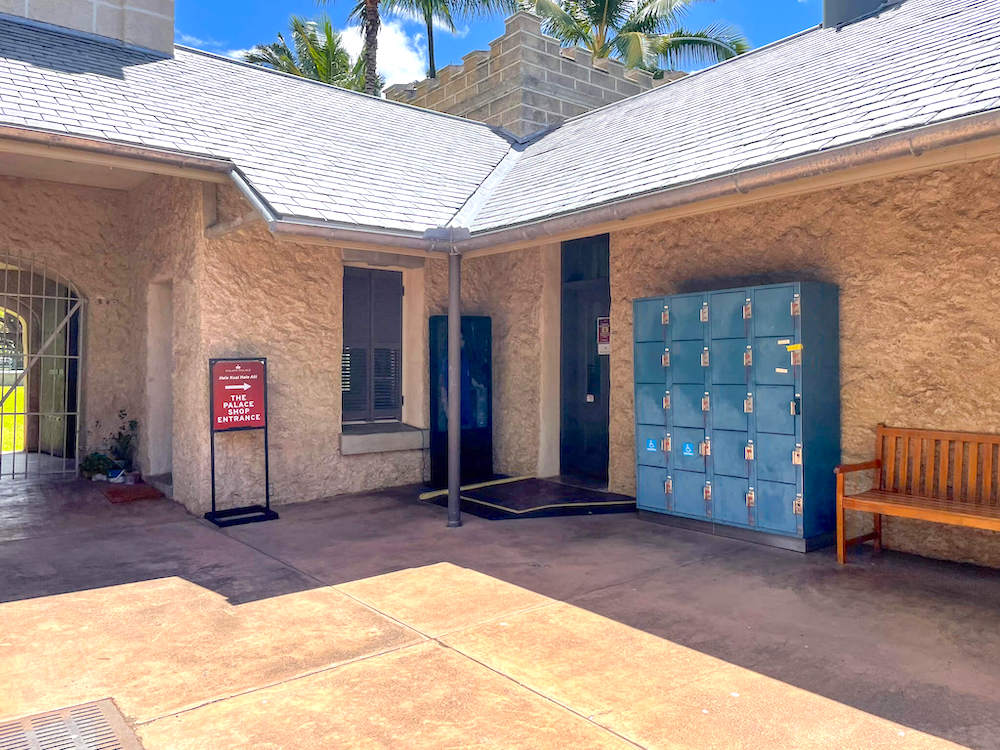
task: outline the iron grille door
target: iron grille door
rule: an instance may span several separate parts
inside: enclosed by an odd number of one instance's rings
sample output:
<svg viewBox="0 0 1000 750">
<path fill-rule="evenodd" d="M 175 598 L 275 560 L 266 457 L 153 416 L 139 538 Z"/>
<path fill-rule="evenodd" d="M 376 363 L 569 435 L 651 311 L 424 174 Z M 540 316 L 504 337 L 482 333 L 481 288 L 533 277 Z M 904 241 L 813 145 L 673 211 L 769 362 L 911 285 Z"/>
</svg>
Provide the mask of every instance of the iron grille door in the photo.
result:
<svg viewBox="0 0 1000 750">
<path fill-rule="evenodd" d="M 343 420 L 347 422 L 383 419 L 401 419 L 402 331 L 402 272 L 374 270 L 346 267 L 344 271 L 344 345 L 341 374 Z"/>
</svg>

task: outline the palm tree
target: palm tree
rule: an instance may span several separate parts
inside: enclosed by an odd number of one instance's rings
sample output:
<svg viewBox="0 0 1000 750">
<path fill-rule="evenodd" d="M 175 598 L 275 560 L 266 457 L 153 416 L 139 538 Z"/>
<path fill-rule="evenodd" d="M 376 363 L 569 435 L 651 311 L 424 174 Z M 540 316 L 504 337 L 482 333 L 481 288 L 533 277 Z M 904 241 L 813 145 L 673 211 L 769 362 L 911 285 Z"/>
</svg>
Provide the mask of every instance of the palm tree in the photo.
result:
<svg viewBox="0 0 1000 750">
<path fill-rule="evenodd" d="M 589 50 L 595 59 L 614 57 L 630 68 L 639 67 L 656 72 L 664 67 L 671 69 L 684 65 L 703 65 L 725 60 L 747 51 L 750 45 L 738 30 L 723 24 L 715 24 L 703 29 L 694 31 L 684 28 L 679 23 L 688 7 L 699 0 L 525 0 L 528 9 L 544 18 L 546 32 L 560 39 L 564 45 L 579 45 Z"/>
<path fill-rule="evenodd" d="M 379 4 L 381 0 L 360 0 L 352 11 L 349 17 L 359 19 L 363 38 L 363 47 L 359 60 L 364 73 L 364 92 L 375 96 L 380 92 L 381 88 L 377 71 L 377 55 L 378 33 L 381 22 Z M 330 0 L 317 0 L 318 3 L 325 5 Z"/>
<path fill-rule="evenodd" d="M 290 20 L 291 46 L 280 32 L 276 42 L 257 46 L 244 55 L 245 61 L 283 72 L 354 90 L 364 90 L 366 86 L 365 70 L 361 60 L 352 63 L 338 33 L 334 30 L 329 18 L 322 18 L 319 22 L 306 20 L 293 15 Z M 377 76 L 374 80 L 376 94 L 381 88 L 381 80 Z"/>
</svg>

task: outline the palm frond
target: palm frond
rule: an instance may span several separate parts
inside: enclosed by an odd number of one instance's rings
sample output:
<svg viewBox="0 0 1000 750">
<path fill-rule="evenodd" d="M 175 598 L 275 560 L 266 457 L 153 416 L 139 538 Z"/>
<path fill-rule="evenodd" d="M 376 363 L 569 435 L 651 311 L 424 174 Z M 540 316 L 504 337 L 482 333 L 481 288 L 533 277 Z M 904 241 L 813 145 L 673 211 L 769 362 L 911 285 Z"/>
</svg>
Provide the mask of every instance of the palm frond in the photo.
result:
<svg viewBox="0 0 1000 750">
<path fill-rule="evenodd" d="M 546 32 L 559 39 L 564 46 L 583 45 L 593 50 L 593 32 L 589 24 L 583 23 L 554 0 L 532 0 L 530 10 L 543 18 L 543 26 Z"/>
<path fill-rule="evenodd" d="M 655 65 L 657 60 L 656 41 L 654 37 L 638 31 L 618 33 L 609 43 L 608 47 L 613 50 L 616 58 L 630 68 L 641 67 L 645 68 Z"/>
<path fill-rule="evenodd" d="M 680 28 L 659 36 L 655 44 L 656 52 L 667 69 L 679 69 L 685 67 L 697 67 L 715 63 L 732 58 L 749 50 L 749 44 L 741 32 L 733 27 L 721 24 L 715 24 L 700 30 L 689 30 Z"/>
</svg>

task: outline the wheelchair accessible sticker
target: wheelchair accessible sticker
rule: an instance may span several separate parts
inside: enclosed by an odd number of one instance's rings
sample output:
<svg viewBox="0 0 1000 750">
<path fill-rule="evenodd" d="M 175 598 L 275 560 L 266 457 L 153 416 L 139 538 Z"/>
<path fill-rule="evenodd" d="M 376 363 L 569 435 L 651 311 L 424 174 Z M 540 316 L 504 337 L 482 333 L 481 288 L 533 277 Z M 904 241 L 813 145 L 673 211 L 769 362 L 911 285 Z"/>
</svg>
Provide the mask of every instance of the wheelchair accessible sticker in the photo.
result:
<svg viewBox="0 0 1000 750">
<path fill-rule="evenodd" d="M 646 447 L 647 452 L 658 452 L 658 447 L 656 439 L 651 438 L 647 440 Z"/>
<path fill-rule="evenodd" d="M 695 456 L 695 446 L 693 442 L 685 442 L 682 446 L 682 455 L 685 456 L 691 457 Z"/>
</svg>

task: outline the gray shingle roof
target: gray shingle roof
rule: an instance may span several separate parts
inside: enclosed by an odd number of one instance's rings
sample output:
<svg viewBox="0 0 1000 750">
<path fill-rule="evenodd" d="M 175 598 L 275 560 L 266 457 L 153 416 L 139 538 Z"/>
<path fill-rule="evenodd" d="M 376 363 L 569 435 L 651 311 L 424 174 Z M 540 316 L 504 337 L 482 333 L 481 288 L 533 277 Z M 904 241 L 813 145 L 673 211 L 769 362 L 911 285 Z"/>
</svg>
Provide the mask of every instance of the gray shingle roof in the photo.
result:
<svg viewBox="0 0 1000 750">
<path fill-rule="evenodd" d="M 182 48 L 171 59 L 15 21 L 0 19 L 0 124 L 28 127 L 232 160 L 277 214 L 418 232 L 446 223 L 508 151 L 509 141 L 486 125 L 396 104 Z"/>
<path fill-rule="evenodd" d="M 480 208 L 471 227 L 473 232 L 521 223 L 742 170 L 968 114 L 1000 108 L 1000 0 L 906 0 L 901 5 L 839 29 L 816 28 L 651 91 L 572 119 L 528 146 Z"/>
<path fill-rule="evenodd" d="M 907 129 L 1000 108 L 1000 0 L 905 0 L 901 5 L 839 29 L 813 29 L 657 89 L 574 118 L 526 146 L 512 150 L 507 138 L 481 124 L 351 93 L 184 48 L 172 59 L 0 17 L 0 123 L 231 160 L 278 215 L 413 232 L 453 222 L 480 231 L 512 226 L 858 142 Z"/>
</svg>

